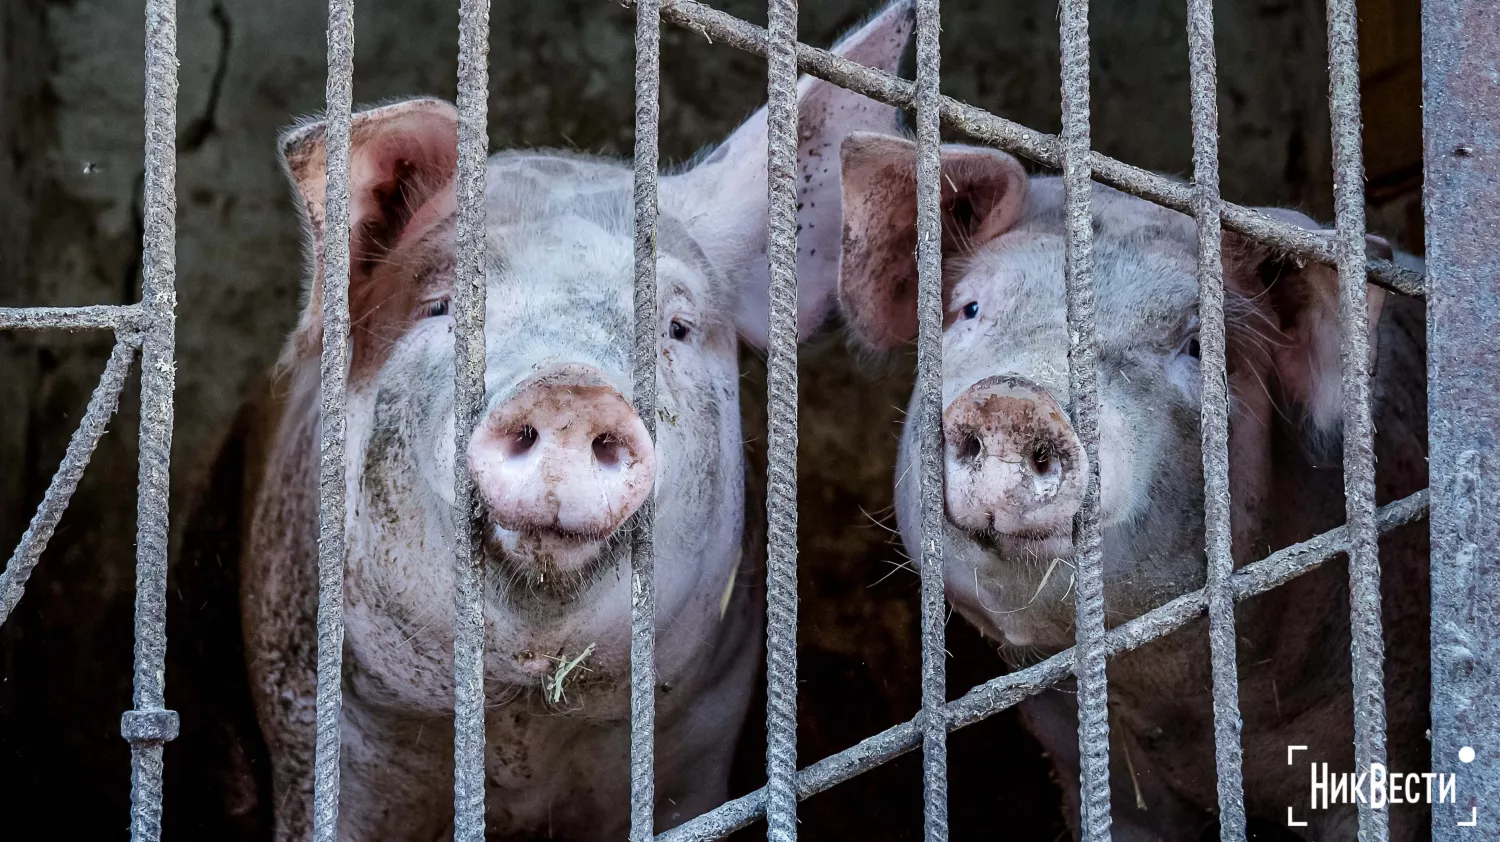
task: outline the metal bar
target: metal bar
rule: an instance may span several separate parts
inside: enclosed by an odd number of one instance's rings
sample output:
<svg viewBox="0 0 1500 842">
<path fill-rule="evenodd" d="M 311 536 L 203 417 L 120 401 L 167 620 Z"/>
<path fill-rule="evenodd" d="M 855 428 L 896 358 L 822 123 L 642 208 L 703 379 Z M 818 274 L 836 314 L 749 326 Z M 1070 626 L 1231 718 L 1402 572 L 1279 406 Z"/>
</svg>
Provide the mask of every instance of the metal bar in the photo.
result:
<svg viewBox="0 0 1500 842">
<path fill-rule="evenodd" d="M 0 576 L 0 627 L 4 623 L 22 596 L 28 578 L 44 551 L 86 468 L 95 449 L 118 405 L 118 399 L 134 357 L 135 343 L 123 340 L 116 343 L 98 384 L 93 392 L 84 415 L 38 508 L 19 544 Z"/>
<path fill-rule="evenodd" d="M 945 599 L 943 577 L 943 537 L 946 524 L 943 491 L 942 412 L 942 354 L 943 306 L 940 132 L 938 98 L 940 91 L 940 9 L 938 0 L 919 0 L 916 9 L 916 109 L 918 233 L 917 246 L 919 331 L 917 373 L 918 404 L 915 419 L 918 433 L 922 544 L 919 557 L 921 588 L 921 725 L 923 743 L 924 838 L 929 842 L 944 842 L 948 837 L 946 723 L 943 716 L 946 699 Z"/>
<path fill-rule="evenodd" d="M 768 347 L 768 432 L 767 703 L 768 842 L 793 842 L 796 838 L 797 621 L 798 617 L 797 532 L 798 373 L 797 368 L 797 169 L 798 137 L 796 43 L 798 16 L 797 0 L 768 0 L 768 191 L 769 209 L 770 329 Z"/>
<path fill-rule="evenodd" d="M 1234 603 L 1228 588 L 1233 569 L 1228 450 L 1229 415 L 1221 238 L 1216 60 L 1213 0 L 1188 0 L 1188 25 L 1194 155 L 1194 215 L 1196 220 L 1199 289 L 1198 308 L 1201 379 L 1201 433 L 1204 474 L 1205 545 L 1216 764 L 1221 842 L 1246 839 Z"/>
<path fill-rule="evenodd" d="M 1052 168 L 1061 168 L 1060 138 L 1043 133 L 946 96 L 939 99 L 943 125 L 970 137 Z M 914 83 L 798 42 L 796 46 L 798 69 L 876 100 L 905 109 L 916 108 Z M 1325 235 L 1272 219 L 1249 208 L 1225 202 L 1220 209 L 1224 227 L 1294 255 L 1328 265 L 1336 263 L 1333 245 Z M 1088 159 L 1096 181 L 1189 215 L 1193 212 L 1193 190 L 1191 186 L 1092 151 Z M 693 0 L 675 0 L 662 8 L 663 19 L 739 49 L 762 56 L 766 53 L 766 31 Z M 1423 276 L 1385 259 L 1368 259 L 1370 281 L 1395 292 L 1419 298 L 1423 295 Z"/>
<path fill-rule="evenodd" d="M 982 684 L 946 706 L 946 719 L 949 732 L 980 721 L 1056 684 L 1073 671 L 1075 650 L 1070 648 L 1041 662 Z M 890 728 L 800 771 L 797 780 L 797 798 L 805 799 L 896 758 L 922 745 L 920 716 Z M 1340 527 L 1274 553 L 1233 573 L 1230 590 L 1236 603 L 1260 595 L 1314 569 L 1348 549 L 1347 527 Z M 1183 595 L 1106 633 L 1103 650 L 1110 656 L 1140 647 L 1181 628 L 1201 615 L 1207 606 L 1206 589 Z M 702 842 L 719 839 L 752 823 L 765 813 L 766 790 L 762 788 L 725 804 L 658 837 L 659 842 Z M 1428 492 L 1424 490 L 1380 508 L 1377 525 L 1384 532 L 1422 520 L 1428 514 Z"/>
<path fill-rule="evenodd" d="M 73 307 L 0 308 L 0 329 L 40 330 L 45 329 L 77 330 L 90 329 L 134 329 L 143 323 L 143 312 L 140 305 L 89 305 Z"/>
<path fill-rule="evenodd" d="M 154 842 L 160 838 L 163 755 L 164 743 L 175 735 L 175 714 L 165 710 L 165 596 L 167 580 L 170 472 L 175 376 L 175 280 L 176 210 L 177 28 L 175 0 L 146 0 L 145 145 L 143 211 L 142 299 L 139 306 L 145 319 L 142 339 L 137 534 L 133 708 L 122 717 L 122 734 L 131 745 L 132 792 L 131 835 L 133 842 Z M 152 720 L 163 727 L 153 729 L 135 727 Z"/>
<path fill-rule="evenodd" d="M 1358 21 L 1354 0 L 1328 0 L 1328 32 L 1336 226 L 1335 247 L 1338 260 L 1343 394 L 1343 444 L 1346 521 L 1350 534 L 1349 566 L 1351 605 L 1355 751 L 1356 771 L 1386 761 L 1386 725 L 1383 674 L 1382 608 L 1375 509 L 1373 433 L 1370 403 L 1370 341 L 1367 311 L 1365 207 L 1357 36 Z M 1362 801 L 1358 807 L 1359 836 L 1362 842 L 1383 842 L 1388 836 L 1389 812 Z"/>
<path fill-rule="evenodd" d="M 660 97 L 660 0 L 637 0 L 636 26 L 634 186 L 633 190 L 635 279 L 634 300 L 633 403 L 653 442 L 656 438 L 656 382 L 659 326 L 657 293 L 658 141 Z M 654 658 L 655 602 L 654 491 L 635 513 L 632 554 L 631 723 L 631 841 L 646 842 L 654 837 L 654 752 L 656 667 Z"/>
<path fill-rule="evenodd" d="M 486 335 L 484 325 L 486 298 L 486 203 L 489 0 L 460 0 L 457 108 L 459 113 L 458 128 L 456 250 L 454 293 L 455 420 L 454 505 L 455 564 L 454 719 L 454 842 L 483 842 L 485 835 L 485 757 L 484 674 L 485 626 L 484 614 L 485 570 L 479 509 L 466 456 L 472 432 L 478 424 L 485 402 Z"/>
<path fill-rule="evenodd" d="M 327 33 L 326 192 L 325 250 L 322 296 L 322 321 L 319 501 L 316 732 L 314 780 L 314 842 L 337 842 L 338 802 L 340 779 L 346 488 L 345 443 L 347 370 L 349 325 L 348 296 L 350 265 L 349 173 L 353 58 L 353 0 L 329 0 Z"/>
<path fill-rule="evenodd" d="M 1495 389 L 1495 360 L 1500 357 L 1500 336 L 1493 327 L 1500 308 L 1500 248 L 1493 221 L 1500 217 L 1500 90 L 1493 81 L 1500 76 L 1500 11 L 1491 0 L 1423 0 L 1423 39 L 1426 254 L 1430 293 L 1427 312 L 1429 471 L 1434 480 L 1431 524 L 1431 759 L 1433 771 L 1458 775 L 1457 800 L 1432 804 L 1432 838 L 1437 842 L 1460 842 L 1494 827 L 1500 796 L 1500 614 L 1494 610 L 1500 603 L 1500 525 L 1500 390 Z"/>
<path fill-rule="evenodd" d="M 1110 821 L 1109 744 L 1102 565 L 1102 532 L 1099 519 L 1100 489 L 1098 458 L 1099 414 L 1093 249 L 1092 181 L 1090 167 L 1090 128 L 1088 0 L 1063 0 L 1061 7 L 1061 56 L 1062 112 L 1061 153 L 1065 219 L 1065 264 L 1071 421 L 1084 449 L 1088 472 L 1082 503 L 1074 520 L 1073 539 L 1076 570 L 1075 603 L 1075 644 L 1077 658 L 1081 825 L 1083 842 L 1108 842 Z"/>
</svg>

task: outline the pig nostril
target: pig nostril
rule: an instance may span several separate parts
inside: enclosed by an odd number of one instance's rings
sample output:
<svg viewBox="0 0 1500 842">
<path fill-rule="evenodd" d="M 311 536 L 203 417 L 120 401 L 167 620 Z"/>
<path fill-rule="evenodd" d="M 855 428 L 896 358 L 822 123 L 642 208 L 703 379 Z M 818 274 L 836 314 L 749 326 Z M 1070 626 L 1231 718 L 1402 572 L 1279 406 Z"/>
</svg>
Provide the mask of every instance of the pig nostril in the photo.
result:
<svg viewBox="0 0 1500 842">
<path fill-rule="evenodd" d="M 599 465 L 606 467 L 616 467 L 620 462 L 623 448 L 620 442 L 610 434 L 602 434 L 593 440 L 592 447 L 594 458 Z"/>
<path fill-rule="evenodd" d="M 1037 475 L 1044 476 L 1054 470 L 1056 463 L 1053 445 L 1044 442 L 1035 446 L 1030 457 L 1031 467 Z"/>
<path fill-rule="evenodd" d="M 978 436 L 971 432 L 966 432 L 961 436 L 957 451 L 957 456 L 960 461 L 978 461 L 982 452 L 982 443 Z"/>
<path fill-rule="evenodd" d="M 529 425 L 524 425 L 519 429 L 507 435 L 505 443 L 506 455 L 513 458 L 525 454 L 535 445 L 539 437 L 537 430 Z"/>
</svg>

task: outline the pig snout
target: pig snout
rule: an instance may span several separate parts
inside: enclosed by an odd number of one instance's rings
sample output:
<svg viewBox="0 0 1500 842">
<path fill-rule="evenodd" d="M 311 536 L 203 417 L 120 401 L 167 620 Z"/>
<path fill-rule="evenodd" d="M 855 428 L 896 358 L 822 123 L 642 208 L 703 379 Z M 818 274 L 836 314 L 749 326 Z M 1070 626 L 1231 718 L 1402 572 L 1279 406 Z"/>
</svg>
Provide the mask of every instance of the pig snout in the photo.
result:
<svg viewBox="0 0 1500 842">
<path fill-rule="evenodd" d="M 1064 535 L 1081 503 L 1087 469 L 1085 453 L 1062 408 L 1046 390 L 1022 376 L 1000 375 L 983 379 L 960 394 L 944 411 L 946 501 L 950 522 L 970 533 L 987 532 L 1037 538 Z"/>
<path fill-rule="evenodd" d="M 627 400 L 597 368 L 577 364 L 553 367 L 527 378 L 489 412 L 471 438 L 469 452 L 470 472 L 494 524 L 519 533 L 552 533 L 585 540 L 603 539 L 615 531 L 645 500 L 652 488 L 656 471 L 653 446 L 644 425 Z"/>
</svg>

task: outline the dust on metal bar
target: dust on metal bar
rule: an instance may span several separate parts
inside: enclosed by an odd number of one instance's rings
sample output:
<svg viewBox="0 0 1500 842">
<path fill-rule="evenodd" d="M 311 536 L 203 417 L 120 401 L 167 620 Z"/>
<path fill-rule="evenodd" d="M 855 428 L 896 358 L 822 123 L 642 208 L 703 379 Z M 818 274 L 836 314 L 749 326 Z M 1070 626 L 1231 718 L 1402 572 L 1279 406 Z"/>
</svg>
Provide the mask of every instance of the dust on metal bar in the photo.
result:
<svg viewBox="0 0 1500 842">
<path fill-rule="evenodd" d="M 22 597 L 27 579 L 44 551 L 86 468 L 95 449 L 118 405 L 118 400 L 134 356 L 135 344 L 122 340 L 116 343 L 98 384 L 92 394 L 83 417 L 43 498 L 25 533 L 0 576 L 0 627 Z"/>
<path fill-rule="evenodd" d="M 1422 4 L 1425 231 L 1429 290 L 1427 314 L 1429 471 L 1434 480 L 1431 525 L 1431 762 L 1433 771 L 1460 772 L 1456 799 L 1432 805 L 1432 837 L 1435 842 L 1463 842 L 1495 826 L 1495 805 L 1500 803 L 1500 612 L 1500 554 L 1500 393 L 1495 387 L 1495 360 L 1500 357 L 1500 334 L 1495 331 L 1495 314 L 1500 311 L 1500 255 L 1494 225 L 1500 214 L 1500 89 L 1493 83 L 1500 70 L 1500 29 L 1492 0 L 1427 0 Z"/>
<path fill-rule="evenodd" d="M 1246 835 L 1234 604 L 1228 588 L 1233 569 L 1228 462 L 1229 413 L 1221 243 L 1217 89 L 1213 0 L 1188 0 L 1188 25 L 1194 169 L 1194 213 L 1197 229 L 1199 343 L 1201 351 L 1201 435 L 1204 476 L 1205 552 L 1207 564 L 1206 586 L 1213 689 L 1213 717 L 1221 842 L 1244 840 Z"/>
<path fill-rule="evenodd" d="M 1077 657 L 1081 825 L 1084 842 L 1107 842 L 1110 822 L 1109 745 L 1102 568 L 1102 531 L 1100 526 L 1098 354 L 1094 317 L 1095 306 L 1093 244 L 1092 182 L 1090 166 L 1090 128 L 1088 0 L 1063 0 L 1061 11 L 1061 59 L 1062 115 L 1061 154 L 1065 219 L 1065 262 L 1070 404 L 1072 423 L 1084 450 L 1087 467 L 1083 499 L 1073 525 L 1075 572 L 1075 646 Z"/>
<path fill-rule="evenodd" d="M 919 0 L 916 9 L 916 81 L 918 322 L 917 413 L 914 419 L 918 432 L 922 543 L 919 556 L 921 631 L 921 727 L 923 738 L 924 839 L 928 842 L 944 842 L 948 837 L 946 724 L 943 710 L 946 699 L 945 600 L 943 578 L 943 552 L 946 521 L 943 497 L 942 392 L 943 272 L 941 198 L 941 144 L 938 101 L 940 90 L 940 10 L 938 0 Z"/>
<path fill-rule="evenodd" d="M 1339 285 L 1343 395 L 1343 444 L 1346 520 L 1350 534 L 1349 566 L 1351 605 L 1355 754 L 1356 771 L 1386 761 L 1386 723 L 1383 674 L 1383 646 L 1375 501 L 1373 433 L 1370 391 L 1370 342 L 1367 309 L 1365 203 L 1361 129 L 1356 9 L 1354 0 L 1328 0 L 1328 38 L 1334 174 L 1334 196 Z M 1366 842 L 1383 842 L 1388 836 L 1389 812 L 1362 801 L 1358 806 L 1359 836 Z"/>
<path fill-rule="evenodd" d="M 797 0 L 768 0 L 767 56 L 768 72 L 768 162 L 770 309 L 768 356 L 768 458 L 767 508 L 768 524 L 767 597 L 767 745 L 768 839 L 772 842 L 791 842 L 796 839 L 797 602 L 797 511 L 798 393 L 797 350 L 797 175 L 798 135 L 796 46 Z"/>
<path fill-rule="evenodd" d="M 168 519 L 175 368 L 176 125 L 177 113 L 177 25 L 175 0 L 148 0 L 146 7 L 145 147 L 143 209 L 141 384 L 139 439 L 133 710 L 121 721 L 124 727 L 135 717 L 165 713 L 165 596 L 167 580 Z M 132 776 L 131 837 L 134 842 L 156 842 L 160 837 L 163 755 L 163 741 L 143 738 L 122 726 L 122 735 L 130 739 Z"/>
<path fill-rule="evenodd" d="M 659 0 L 637 0 L 635 28 L 635 130 L 633 199 L 634 217 L 634 293 L 633 404 L 653 443 L 656 439 L 656 391 L 658 319 L 657 285 L 658 141 L 660 95 L 660 33 Z M 633 528 L 631 606 L 631 841 L 646 842 L 654 837 L 655 635 L 655 555 L 654 538 L 655 490 L 636 512 Z"/>
<path fill-rule="evenodd" d="M 1059 137 L 1043 133 L 943 95 L 939 100 L 943 124 L 971 137 L 1052 168 L 1062 168 Z M 799 42 L 796 46 L 799 70 L 898 108 L 915 109 L 916 101 L 914 83 Z M 1223 201 L 1220 212 L 1226 228 L 1296 256 L 1333 266 L 1336 262 L 1333 246 L 1327 236 L 1270 218 L 1246 207 Z M 1193 213 L 1193 191 L 1191 186 L 1092 151 L 1088 156 L 1095 180 L 1152 202 L 1188 214 Z M 766 30 L 692 0 L 670 0 L 662 9 L 663 19 L 744 51 L 763 56 L 766 51 Z M 1371 282 L 1398 293 L 1419 298 L 1423 296 L 1422 275 L 1385 259 L 1367 260 Z"/>
<path fill-rule="evenodd" d="M 329 0 L 327 37 L 326 190 L 325 257 L 322 296 L 321 406 L 320 428 L 316 730 L 313 832 L 315 842 L 337 842 L 338 802 L 340 780 L 343 624 L 346 488 L 345 443 L 347 370 L 349 325 L 348 292 L 350 273 L 350 137 L 352 116 L 353 0 Z"/>
<path fill-rule="evenodd" d="M 1076 650 L 1071 648 L 1031 666 L 981 684 L 946 706 L 946 723 L 950 732 L 976 723 L 1056 684 L 1073 671 Z M 798 772 L 797 797 L 803 800 L 892 760 L 921 745 L 920 716 L 890 728 Z M 1233 600 L 1240 602 L 1273 589 L 1315 569 L 1348 549 L 1348 529 L 1342 526 L 1276 552 L 1235 572 L 1229 582 Z M 1207 590 L 1198 590 L 1176 598 L 1109 631 L 1104 638 L 1104 651 L 1109 657 L 1138 648 L 1175 631 L 1202 615 L 1207 605 Z M 658 837 L 659 842 L 703 842 L 720 839 L 752 823 L 765 813 L 766 790 L 762 788 L 729 802 Z M 1426 489 L 1378 509 L 1377 523 L 1382 533 L 1417 522 L 1428 516 L 1428 493 Z"/>
<path fill-rule="evenodd" d="M 453 307 L 455 314 L 454 350 L 455 366 L 455 502 L 453 511 L 455 544 L 454 707 L 454 842 L 483 842 L 485 835 L 484 605 L 485 573 L 478 506 L 465 454 L 485 403 L 486 336 L 484 326 L 486 295 L 486 218 L 485 195 L 488 142 L 487 125 L 489 27 L 490 0 L 460 0 L 457 100 L 458 120 L 456 255 Z"/>
<path fill-rule="evenodd" d="M 0 308 L 0 329 L 34 330 L 55 329 L 72 331 L 90 329 L 134 330 L 146 321 L 141 305 L 88 305 L 75 307 Z"/>
</svg>

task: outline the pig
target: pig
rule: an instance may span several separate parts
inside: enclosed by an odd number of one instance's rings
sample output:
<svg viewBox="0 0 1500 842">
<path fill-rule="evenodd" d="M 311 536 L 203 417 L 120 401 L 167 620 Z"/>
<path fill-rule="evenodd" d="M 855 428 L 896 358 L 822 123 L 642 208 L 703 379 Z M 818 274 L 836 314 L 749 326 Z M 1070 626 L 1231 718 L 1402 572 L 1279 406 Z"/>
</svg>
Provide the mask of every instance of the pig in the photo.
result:
<svg viewBox="0 0 1500 842">
<path fill-rule="evenodd" d="M 1013 157 L 993 149 L 951 144 L 942 150 L 943 272 L 942 405 L 945 592 L 953 607 L 1018 666 L 1074 645 L 1072 522 L 1084 495 L 1088 462 L 1069 419 L 1063 185 L 1056 176 L 1031 176 Z M 1192 218 L 1095 183 L 1092 201 L 1099 354 L 1101 521 L 1106 626 L 1114 626 L 1206 584 L 1195 224 Z M 1230 414 L 1229 464 L 1233 559 L 1238 567 L 1344 522 L 1337 272 L 1226 232 L 1223 237 Z M 1310 810 L 1307 762 L 1326 762 L 1334 772 L 1353 769 L 1348 578 L 1340 561 L 1239 606 L 1236 612 L 1246 807 L 1253 826 L 1285 828 L 1290 806 L 1306 840 L 1353 839 L 1357 822 L 1353 807 Z M 1112 826 L 1115 840 L 1198 840 L 1217 821 L 1210 664 L 1204 618 L 1186 629 L 1113 659 L 1109 666 Z M 859 345 L 879 353 L 917 336 L 915 144 L 900 136 L 855 132 L 841 146 L 844 230 L 839 299 Z M 1397 500 L 1426 486 L 1424 314 L 1420 303 L 1368 287 L 1378 504 Z M 1427 545 L 1424 527 L 1390 533 L 1380 542 L 1391 770 L 1426 769 Z M 1023 702 L 1022 719 L 1050 757 L 1075 839 L 1079 834 L 1077 707 L 1071 682 Z M 908 423 L 900 440 L 895 511 L 905 545 L 914 557 L 921 546 L 916 429 Z M 1412 839 L 1426 821 L 1422 806 L 1390 807 L 1391 839 Z M 1265 213 L 1314 229 L 1312 219 L 1273 208 Z M 1308 746 L 1288 769 L 1287 745 Z M 1376 254 L 1392 255 L 1384 240 L 1370 238 Z"/>
<path fill-rule="evenodd" d="M 362 111 L 353 116 L 350 165 L 351 250 L 340 840 L 433 840 L 452 836 L 454 533 L 454 460 L 464 460 L 481 502 L 484 558 L 487 834 L 496 839 L 623 840 L 629 825 L 631 538 L 634 512 L 654 497 L 657 563 L 656 828 L 663 831 L 726 800 L 730 763 L 759 667 L 764 606 L 754 593 L 758 552 L 745 528 L 746 483 L 739 403 L 739 337 L 760 348 L 768 337 L 767 112 L 760 110 L 709 155 L 660 179 L 656 441 L 631 403 L 634 306 L 632 171 L 627 163 L 569 152 L 503 151 L 488 161 L 484 404 L 467 452 L 455 453 L 453 317 L 457 111 L 447 101 L 418 98 Z M 267 752 L 276 840 L 307 840 L 311 831 L 315 721 L 320 353 L 324 252 L 326 123 L 314 119 L 285 133 L 279 148 L 308 232 L 309 275 L 305 308 L 285 351 L 240 462 L 255 462 L 237 576 L 248 689 Z M 819 80 L 799 82 L 799 335 L 810 335 L 835 310 L 840 227 L 837 149 L 849 130 L 894 131 L 899 111 Z M 899 0 L 840 41 L 834 52 L 868 66 L 895 73 L 912 29 L 912 4 Z"/>
</svg>

